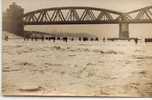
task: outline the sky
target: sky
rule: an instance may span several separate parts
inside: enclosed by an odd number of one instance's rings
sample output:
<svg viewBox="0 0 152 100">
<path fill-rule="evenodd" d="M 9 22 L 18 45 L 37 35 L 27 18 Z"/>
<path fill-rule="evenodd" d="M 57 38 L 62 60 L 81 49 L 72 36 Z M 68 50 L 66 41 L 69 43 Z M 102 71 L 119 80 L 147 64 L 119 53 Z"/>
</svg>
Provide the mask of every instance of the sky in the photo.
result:
<svg viewBox="0 0 152 100">
<path fill-rule="evenodd" d="M 15 2 L 23 8 L 25 13 L 28 12 L 42 8 L 60 7 L 67 6 L 87 6 L 92 7 L 103 8 L 121 12 L 126 12 L 134 10 L 148 6 L 151 6 L 152 4 L 152 0 L 3 0 L 2 5 L 3 3 L 3 11 L 5 11 L 12 2 Z M 77 32 L 88 32 L 105 35 L 109 34 L 110 36 L 117 35 L 118 35 L 119 31 L 119 25 L 90 25 L 74 26 L 65 25 L 67 26 L 63 26 L 59 25 L 61 26 L 48 26 L 46 27 L 42 26 L 38 28 L 36 27 L 38 26 L 30 26 L 26 27 L 27 29 L 42 30 L 42 31 L 47 29 L 47 31 L 63 31 L 68 32 L 66 31 Z M 151 36 L 152 38 L 152 24 L 144 24 L 140 25 L 130 25 L 130 31 L 131 35 L 136 36 L 144 37 L 146 33 L 146 36 Z M 143 34 L 144 32 L 144 36 Z"/>
<path fill-rule="evenodd" d="M 152 5 L 152 0 L 3 0 L 3 5 L 4 11 L 8 6 L 8 5 L 12 3 L 12 2 L 16 2 L 16 3 L 21 6 L 25 9 L 25 13 L 26 12 L 34 10 L 41 8 L 49 8 L 53 7 L 70 6 L 87 6 L 92 7 L 103 8 L 110 9 L 118 11 L 125 12 L 141 8 L 143 8 L 143 7 Z"/>
</svg>

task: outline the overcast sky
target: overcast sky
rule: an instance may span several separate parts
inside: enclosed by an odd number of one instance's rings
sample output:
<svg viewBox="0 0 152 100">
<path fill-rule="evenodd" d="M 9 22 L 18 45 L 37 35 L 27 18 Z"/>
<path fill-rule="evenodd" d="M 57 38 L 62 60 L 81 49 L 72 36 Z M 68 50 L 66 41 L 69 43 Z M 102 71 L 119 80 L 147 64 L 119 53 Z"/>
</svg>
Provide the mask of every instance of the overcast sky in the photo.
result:
<svg viewBox="0 0 152 100">
<path fill-rule="evenodd" d="M 121 11 L 124 12 L 136 9 L 141 8 L 143 7 L 152 5 L 152 0 L 3 0 L 3 6 L 5 10 L 8 6 L 10 4 L 13 2 L 16 2 L 17 4 L 22 6 L 25 10 L 25 12 L 33 10 L 40 8 L 46 8 L 55 7 L 59 6 L 57 7 L 66 6 L 86 6 L 102 8 L 112 9 L 117 11 Z"/>
<path fill-rule="evenodd" d="M 15 2 L 23 8 L 24 8 L 24 11 L 27 12 L 35 10 L 42 8 L 60 7 L 65 6 L 85 6 L 101 8 L 109 9 L 122 12 L 126 12 L 134 10 L 148 6 L 151 6 L 152 4 L 152 0 L 3 0 L 3 11 L 13 2 Z M 79 26 L 67 26 L 69 25 L 63 26 L 51 26 L 46 28 L 42 28 L 45 27 L 39 28 L 35 27 L 34 30 L 42 30 L 47 31 L 45 30 L 52 31 L 62 31 L 66 32 L 70 31 L 75 32 L 84 32 L 106 34 L 106 35 L 109 34 L 118 35 L 119 31 L 119 29 L 118 25 L 104 25 L 100 24 L 102 25 L 82 25 L 81 27 Z M 130 25 L 130 31 L 131 35 L 135 36 L 139 36 L 143 37 L 150 36 L 152 37 L 152 24 L 145 24 L 139 25 L 135 24 L 137 25 Z M 32 30 L 33 28 L 32 26 L 32 28 L 30 27 Z"/>
</svg>

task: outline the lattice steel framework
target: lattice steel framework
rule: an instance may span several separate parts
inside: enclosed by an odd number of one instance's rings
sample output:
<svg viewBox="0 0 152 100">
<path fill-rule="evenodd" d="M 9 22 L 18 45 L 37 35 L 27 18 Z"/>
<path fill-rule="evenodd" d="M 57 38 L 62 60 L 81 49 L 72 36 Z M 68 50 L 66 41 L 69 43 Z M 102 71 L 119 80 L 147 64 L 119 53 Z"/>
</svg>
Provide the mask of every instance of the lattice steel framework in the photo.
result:
<svg viewBox="0 0 152 100">
<path fill-rule="evenodd" d="M 150 7 L 147 7 L 136 10 L 126 13 L 124 14 L 128 16 L 128 22 L 131 23 L 152 23 L 152 6 L 148 6 Z"/>
<path fill-rule="evenodd" d="M 150 7 L 147 7 L 133 11 L 127 13 L 123 13 L 115 11 L 104 9 L 88 7 L 59 7 L 53 8 L 41 9 L 24 14 L 24 19 L 23 17 L 24 23 L 24 25 L 39 25 L 56 24 L 111 24 L 128 23 L 152 23 L 152 6 L 148 6 Z"/>
</svg>

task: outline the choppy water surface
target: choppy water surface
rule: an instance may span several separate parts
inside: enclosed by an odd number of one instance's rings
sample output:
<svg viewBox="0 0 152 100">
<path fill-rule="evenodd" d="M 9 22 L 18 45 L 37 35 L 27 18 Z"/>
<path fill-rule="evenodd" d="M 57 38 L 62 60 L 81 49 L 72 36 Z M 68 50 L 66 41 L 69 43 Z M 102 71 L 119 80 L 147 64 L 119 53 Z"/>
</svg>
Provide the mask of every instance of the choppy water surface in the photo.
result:
<svg viewBox="0 0 152 100">
<path fill-rule="evenodd" d="M 148 96 L 152 96 L 152 43 L 145 43 L 141 41 L 137 44 L 135 44 L 134 41 L 127 42 L 129 41 L 101 42 L 103 41 L 95 42 L 80 42 L 78 41 L 65 43 L 65 42 L 58 41 L 54 43 L 49 41 L 33 41 L 13 40 L 3 41 L 3 84 L 3 88 L 4 94 L 9 95 L 17 95 L 15 94 L 24 95 L 61 95 L 84 96 L 130 96 L 135 97 Z"/>
</svg>

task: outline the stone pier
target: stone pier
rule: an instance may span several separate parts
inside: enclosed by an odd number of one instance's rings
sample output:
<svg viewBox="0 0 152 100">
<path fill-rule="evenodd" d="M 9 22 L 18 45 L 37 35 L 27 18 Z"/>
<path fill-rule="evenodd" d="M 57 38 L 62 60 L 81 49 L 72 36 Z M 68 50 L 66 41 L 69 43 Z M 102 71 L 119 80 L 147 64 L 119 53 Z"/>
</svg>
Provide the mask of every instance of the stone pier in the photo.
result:
<svg viewBox="0 0 152 100">
<path fill-rule="evenodd" d="M 125 40 L 129 39 L 129 24 L 127 23 L 120 23 L 119 26 L 119 39 L 121 39 Z"/>
<path fill-rule="evenodd" d="M 10 5 L 8 9 L 7 9 L 5 13 L 3 13 L 3 30 L 13 33 L 17 34 L 18 35 L 23 35 L 24 29 L 24 24 L 23 19 L 24 13 L 24 9 L 17 5 L 15 4 L 17 3 L 14 3 Z"/>
</svg>

